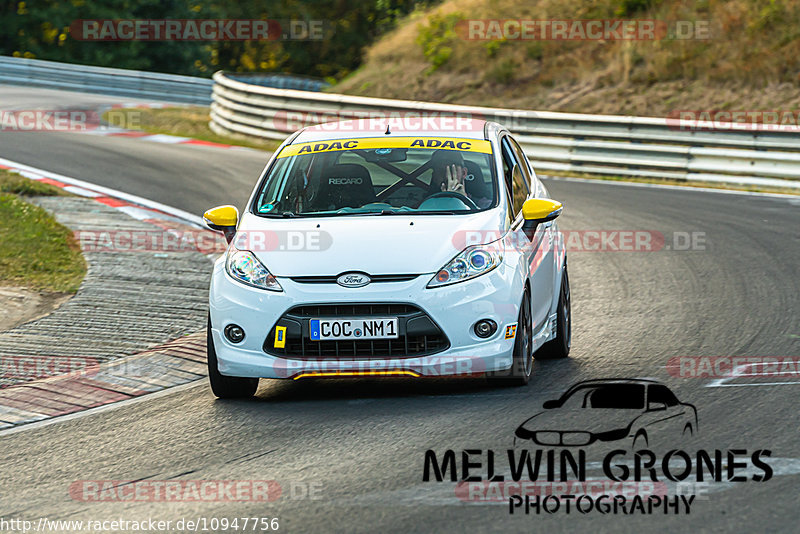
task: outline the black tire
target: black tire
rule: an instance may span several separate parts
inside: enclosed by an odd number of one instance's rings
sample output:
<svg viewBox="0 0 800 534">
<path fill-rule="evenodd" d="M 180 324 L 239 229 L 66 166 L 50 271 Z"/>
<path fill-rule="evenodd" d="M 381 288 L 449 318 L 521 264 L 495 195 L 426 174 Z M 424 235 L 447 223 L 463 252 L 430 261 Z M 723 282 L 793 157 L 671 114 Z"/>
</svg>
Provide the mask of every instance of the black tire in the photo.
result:
<svg viewBox="0 0 800 534">
<path fill-rule="evenodd" d="M 234 399 L 249 398 L 253 396 L 258 388 L 259 378 L 247 378 L 223 376 L 218 369 L 218 364 L 213 339 L 211 332 L 211 324 L 209 316 L 207 331 L 207 355 L 209 379 L 212 391 L 216 397 L 223 399 Z"/>
<path fill-rule="evenodd" d="M 513 354 L 513 363 L 510 369 L 494 372 L 487 375 L 491 383 L 499 386 L 516 387 L 527 385 L 532 374 L 533 360 L 532 347 L 533 341 L 532 334 L 531 305 L 529 293 L 526 288 L 521 302 Z"/>
<path fill-rule="evenodd" d="M 555 359 L 566 358 L 569 354 L 571 346 L 571 327 L 572 323 L 571 308 L 571 295 L 566 261 L 565 260 L 557 310 L 556 337 L 542 346 L 535 354 L 536 359 Z"/>
</svg>

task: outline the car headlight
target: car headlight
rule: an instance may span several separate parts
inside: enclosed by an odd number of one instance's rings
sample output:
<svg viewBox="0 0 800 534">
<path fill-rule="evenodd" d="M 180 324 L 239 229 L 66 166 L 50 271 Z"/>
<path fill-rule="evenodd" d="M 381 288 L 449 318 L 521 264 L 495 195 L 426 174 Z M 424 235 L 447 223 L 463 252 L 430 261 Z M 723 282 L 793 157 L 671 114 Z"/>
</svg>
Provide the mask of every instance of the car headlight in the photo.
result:
<svg viewBox="0 0 800 534">
<path fill-rule="evenodd" d="M 252 252 L 245 250 L 239 250 L 231 246 L 226 259 L 226 270 L 230 276 L 241 282 L 255 287 L 272 291 L 282 291 L 282 288 L 276 279 L 258 259 Z"/>
<path fill-rule="evenodd" d="M 502 256 L 493 245 L 481 245 L 466 248 L 436 273 L 427 286 L 429 288 L 447 285 L 471 279 L 491 271 L 502 262 Z"/>
</svg>

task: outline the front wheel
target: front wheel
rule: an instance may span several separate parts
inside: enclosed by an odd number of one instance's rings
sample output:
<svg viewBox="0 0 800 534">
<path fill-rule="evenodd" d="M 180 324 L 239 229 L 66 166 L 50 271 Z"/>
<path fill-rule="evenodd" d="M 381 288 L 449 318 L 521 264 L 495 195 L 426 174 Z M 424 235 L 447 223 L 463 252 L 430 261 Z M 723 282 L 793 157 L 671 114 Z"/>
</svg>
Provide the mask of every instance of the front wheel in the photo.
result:
<svg viewBox="0 0 800 534">
<path fill-rule="evenodd" d="M 222 375 L 218 369 L 218 363 L 212 335 L 210 318 L 209 316 L 207 331 L 207 355 L 209 379 L 212 391 L 216 397 L 223 399 L 246 398 L 252 397 L 258 388 L 259 378 L 253 378 L 231 377 Z"/>
<path fill-rule="evenodd" d="M 569 354 L 571 346 L 571 297 L 567 267 L 565 261 L 563 272 L 556 317 L 556 337 L 542 346 L 536 353 L 536 359 L 553 359 L 566 358 Z"/>
<path fill-rule="evenodd" d="M 527 289 L 523 295 L 518 318 L 513 354 L 513 360 L 511 369 L 493 372 L 487 376 L 493 384 L 504 386 L 524 386 L 528 384 L 532 373 L 533 361 L 532 347 L 533 343 L 531 313 L 531 302 Z"/>
</svg>

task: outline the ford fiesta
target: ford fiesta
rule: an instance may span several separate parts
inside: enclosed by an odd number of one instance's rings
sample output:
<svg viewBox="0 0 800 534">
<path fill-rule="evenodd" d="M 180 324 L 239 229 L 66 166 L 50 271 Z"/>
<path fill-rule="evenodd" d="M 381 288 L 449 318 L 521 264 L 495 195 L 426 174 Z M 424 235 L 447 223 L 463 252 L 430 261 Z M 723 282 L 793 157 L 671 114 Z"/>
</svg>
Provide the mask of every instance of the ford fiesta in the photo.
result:
<svg viewBox="0 0 800 534">
<path fill-rule="evenodd" d="M 210 228 L 224 232 L 230 246 L 216 262 L 210 287 L 208 337 L 208 364 L 212 391 L 220 398 L 250 397 L 256 392 L 259 378 L 300 379 L 314 377 L 393 376 L 410 378 L 483 375 L 506 385 L 527 385 L 535 358 L 567 357 L 571 341 L 570 293 L 565 250 L 555 220 L 562 212 L 561 204 L 551 199 L 514 138 L 499 124 L 482 121 L 470 128 L 414 131 L 390 124 L 377 130 L 346 121 L 305 128 L 286 139 L 267 164 L 241 216 L 233 205 L 210 209 L 203 217 Z"/>
</svg>

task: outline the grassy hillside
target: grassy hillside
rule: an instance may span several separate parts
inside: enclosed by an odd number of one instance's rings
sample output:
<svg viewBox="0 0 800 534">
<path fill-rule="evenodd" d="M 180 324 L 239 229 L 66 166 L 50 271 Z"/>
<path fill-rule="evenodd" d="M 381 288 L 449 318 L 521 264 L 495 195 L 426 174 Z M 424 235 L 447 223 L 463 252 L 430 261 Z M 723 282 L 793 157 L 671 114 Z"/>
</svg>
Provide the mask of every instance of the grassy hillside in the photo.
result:
<svg viewBox="0 0 800 534">
<path fill-rule="evenodd" d="M 793 0 L 670 1 L 666 0 L 600 0 L 580 3 L 557 0 L 448 0 L 433 8 L 415 12 L 369 49 L 362 67 L 330 91 L 360 95 L 558 111 L 663 116 L 675 110 L 795 110 L 800 108 L 800 2 Z M 667 27 L 674 27 L 674 21 L 710 21 L 711 40 L 681 39 L 584 41 L 464 40 L 458 21 L 466 19 L 634 19 L 667 21 Z"/>
</svg>

